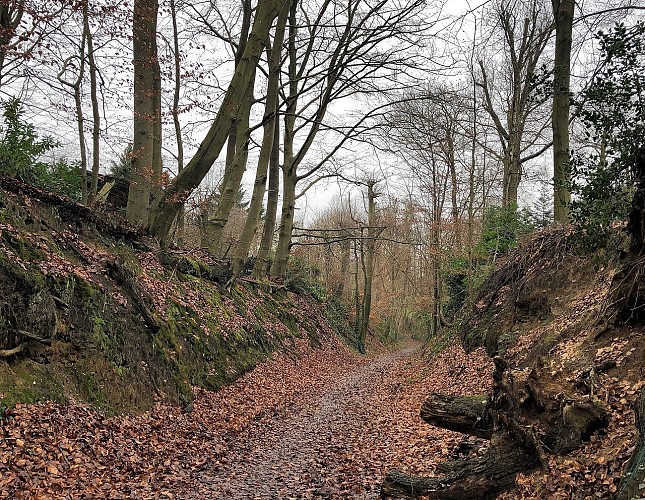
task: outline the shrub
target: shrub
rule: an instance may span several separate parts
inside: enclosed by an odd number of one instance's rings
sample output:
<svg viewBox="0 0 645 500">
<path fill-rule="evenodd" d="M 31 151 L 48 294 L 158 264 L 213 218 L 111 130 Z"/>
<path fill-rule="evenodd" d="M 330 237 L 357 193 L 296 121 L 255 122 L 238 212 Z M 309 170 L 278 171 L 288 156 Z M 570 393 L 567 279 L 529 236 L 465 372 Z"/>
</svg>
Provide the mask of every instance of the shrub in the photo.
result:
<svg viewBox="0 0 645 500">
<path fill-rule="evenodd" d="M 2 103 L 3 113 L 3 123 L 0 127 L 0 172 L 11 177 L 17 177 L 32 184 L 41 185 L 43 180 L 48 174 L 49 166 L 39 160 L 42 155 L 58 145 L 56 141 L 50 137 L 39 138 L 33 125 L 24 121 L 22 106 L 18 99 L 12 98 Z"/>
</svg>

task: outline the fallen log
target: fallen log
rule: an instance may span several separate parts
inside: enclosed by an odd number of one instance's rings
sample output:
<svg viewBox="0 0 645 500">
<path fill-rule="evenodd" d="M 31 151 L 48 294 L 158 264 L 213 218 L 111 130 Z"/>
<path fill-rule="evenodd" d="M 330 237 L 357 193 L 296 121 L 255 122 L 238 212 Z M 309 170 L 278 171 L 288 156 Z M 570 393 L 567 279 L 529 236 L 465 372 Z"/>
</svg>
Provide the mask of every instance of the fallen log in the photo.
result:
<svg viewBox="0 0 645 500">
<path fill-rule="evenodd" d="M 486 439 L 490 439 L 493 429 L 493 420 L 491 412 L 490 397 L 485 394 L 470 396 L 453 396 L 438 394 L 431 394 L 422 405 L 420 415 L 424 421 L 432 425 L 454 431 Z"/>
<path fill-rule="evenodd" d="M 517 473 L 533 469 L 538 463 L 535 455 L 522 447 L 507 434 L 493 435 L 490 449 L 484 456 L 460 462 L 452 462 L 446 475 L 435 477 L 425 477 L 405 474 L 398 471 L 389 471 L 381 489 L 381 498 L 415 498 L 423 496 L 432 500 L 460 500 L 466 498 L 493 499 L 501 492 L 512 487 Z"/>
<path fill-rule="evenodd" d="M 588 396 L 580 398 L 564 397 L 562 393 L 554 393 L 538 382 L 544 378 L 535 369 L 527 378 L 510 368 L 506 360 L 495 356 L 493 377 L 494 383 L 492 395 L 461 396 L 431 395 L 422 405 L 421 416 L 426 422 L 451 430 L 490 439 L 490 446 L 483 456 L 466 460 L 444 462 L 437 467 L 440 476 L 424 477 L 404 474 L 397 471 L 389 472 L 382 486 L 382 498 L 415 498 L 421 496 L 432 499 L 494 498 L 503 491 L 513 487 L 517 472 L 530 472 L 539 466 L 544 472 L 549 469 L 547 453 L 564 454 L 578 447 L 583 440 L 596 430 L 608 424 L 607 412 L 601 405 Z M 542 440 L 542 431 L 549 429 Z"/>
<path fill-rule="evenodd" d="M 639 433 L 639 438 L 632 456 L 626 467 L 625 472 L 620 482 L 616 498 L 618 500 L 632 500 L 645 498 L 645 388 L 641 392 L 636 408 L 636 426 Z"/>
</svg>

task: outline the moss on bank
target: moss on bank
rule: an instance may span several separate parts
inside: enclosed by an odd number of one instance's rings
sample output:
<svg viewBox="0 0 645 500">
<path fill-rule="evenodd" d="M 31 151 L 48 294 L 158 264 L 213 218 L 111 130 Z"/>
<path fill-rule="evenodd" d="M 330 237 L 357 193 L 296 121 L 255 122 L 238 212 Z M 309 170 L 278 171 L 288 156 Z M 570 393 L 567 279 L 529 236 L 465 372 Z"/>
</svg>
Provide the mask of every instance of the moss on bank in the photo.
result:
<svg viewBox="0 0 645 500">
<path fill-rule="evenodd" d="M 0 208 L 0 286 L 0 328 L 7 333 L 0 338 L 0 350 L 10 350 L 21 344 L 27 346 L 22 352 L 0 358 L 0 404 L 11 406 L 19 402 L 83 400 L 109 414 L 146 411 L 160 398 L 184 405 L 191 400 L 193 385 L 215 390 L 233 381 L 254 367 L 277 349 L 289 347 L 296 338 L 306 338 L 314 344 L 318 343 L 321 330 L 331 332 L 321 314 L 322 307 L 313 306 L 301 297 L 286 291 L 275 294 L 249 284 L 240 285 L 228 291 L 217 283 L 224 274 L 192 257 L 169 260 L 162 255 L 150 262 L 151 253 L 100 233 L 93 227 L 71 227 L 52 214 L 51 207 L 34 202 L 26 207 L 10 194 L 0 192 L 4 196 Z M 114 281 L 106 271 L 106 262 L 119 258 L 138 281 L 145 294 L 156 296 L 151 313 L 157 321 L 158 329 L 143 321 L 136 291 Z"/>
</svg>

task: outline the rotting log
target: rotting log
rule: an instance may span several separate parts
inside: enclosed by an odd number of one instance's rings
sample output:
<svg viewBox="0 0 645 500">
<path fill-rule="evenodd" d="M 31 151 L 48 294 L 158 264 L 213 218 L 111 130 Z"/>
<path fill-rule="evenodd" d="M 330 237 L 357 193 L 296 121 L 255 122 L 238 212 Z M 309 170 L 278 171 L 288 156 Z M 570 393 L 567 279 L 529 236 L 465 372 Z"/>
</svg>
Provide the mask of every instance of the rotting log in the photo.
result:
<svg viewBox="0 0 645 500">
<path fill-rule="evenodd" d="M 645 387 L 641 392 L 636 407 L 636 426 L 639 433 L 639 438 L 632 456 L 627 465 L 619 486 L 616 500 L 629 500 L 645 498 Z"/>
<path fill-rule="evenodd" d="M 388 472 L 381 490 L 381 498 L 415 498 L 421 496 L 434 500 L 460 500 L 466 498 L 491 499 L 515 484 L 515 477 L 518 472 L 533 469 L 537 464 L 536 456 L 520 446 L 507 434 L 500 434 L 492 437 L 490 450 L 483 456 L 461 462 L 459 467 L 450 467 L 451 471 L 445 475 L 436 477 L 425 477 L 405 474 L 397 471 Z"/>
<path fill-rule="evenodd" d="M 420 415 L 424 421 L 432 425 L 454 431 L 486 439 L 490 439 L 493 429 L 493 422 L 490 404 L 490 397 L 485 394 L 470 396 L 453 396 L 438 394 L 431 394 L 422 405 Z"/>
<path fill-rule="evenodd" d="M 481 437 L 490 436 L 490 446 L 483 456 L 467 460 L 445 462 L 436 468 L 440 476 L 430 477 L 407 475 L 397 471 L 389 472 L 382 486 L 382 498 L 411 498 L 420 497 L 447 500 L 469 498 L 493 498 L 503 491 L 513 487 L 517 472 L 529 472 L 538 467 L 545 471 L 549 468 L 547 454 L 564 454 L 578 447 L 583 439 L 608 423 L 606 410 L 589 396 L 577 399 L 553 393 L 551 388 L 538 382 L 547 376 L 539 370 L 533 370 L 527 379 L 511 368 L 503 358 L 495 356 L 493 377 L 494 383 L 492 394 L 466 397 L 432 394 L 423 405 L 422 418 L 433 425 Z M 552 429 L 542 440 L 540 436 L 544 429 Z"/>
<path fill-rule="evenodd" d="M 596 402 L 590 400 L 588 401 L 575 401 L 564 406 L 556 423 L 544 437 L 543 441 L 545 446 L 553 453 L 559 455 L 563 455 L 576 449 L 580 446 L 582 441 L 596 430 L 607 426 L 608 422 L 608 416 L 606 410 Z"/>
</svg>

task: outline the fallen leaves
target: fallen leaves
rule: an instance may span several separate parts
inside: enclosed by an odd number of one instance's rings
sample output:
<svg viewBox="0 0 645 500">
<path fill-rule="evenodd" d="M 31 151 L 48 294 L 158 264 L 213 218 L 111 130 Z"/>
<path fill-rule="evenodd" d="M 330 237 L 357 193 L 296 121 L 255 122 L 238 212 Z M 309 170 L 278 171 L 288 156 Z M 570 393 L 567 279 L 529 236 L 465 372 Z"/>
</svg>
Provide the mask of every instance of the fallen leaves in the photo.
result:
<svg viewBox="0 0 645 500">
<path fill-rule="evenodd" d="M 442 452 L 451 452 L 462 439 L 459 435 L 428 426 L 418 417 L 418 408 L 429 392 L 441 389 L 460 391 L 481 390 L 481 370 L 488 371 L 488 362 L 481 352 L 468 356 L 455 345 L 430 365 L 410 353 L 379 354 L 372 358 L 360 358 L 343 346 L 337 338 L 329 337 L 321 349 L 312 349 L 305 340 L 297 340 L 292 353 L 281 353 L 217 393 L 196 389 L 191 413 L 158 403 L 153 410 L 141 416 L 119 416 L 108 418 L 83 405 L 62 406 L 57 404 L 19 405 L 2 428 L 4 436 L 0 444 L 0 498 L 18 494 L 41 498 L 129 498 L 217 498 L 219 494 L 246 499 L 244 487 L 258 483 L 259 498 L 308 498 L 376 494 L 385 471 L 392 467 L 424 471 L 439 460 Z"/>
</svg>

